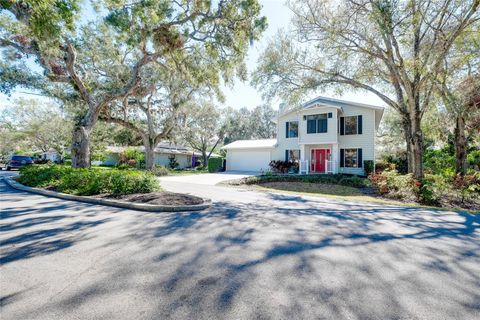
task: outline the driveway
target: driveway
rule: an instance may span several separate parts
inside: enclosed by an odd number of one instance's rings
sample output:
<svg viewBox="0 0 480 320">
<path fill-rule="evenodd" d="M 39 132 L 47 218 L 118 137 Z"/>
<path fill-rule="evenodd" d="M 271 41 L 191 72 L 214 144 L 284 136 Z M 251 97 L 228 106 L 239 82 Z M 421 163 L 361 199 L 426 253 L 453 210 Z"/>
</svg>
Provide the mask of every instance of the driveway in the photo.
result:
<svg viewBox="0 0 480 320">
<path fill-rule="evenodd" d="M 160 180 L 170 182 L 178 182 L 191 184 L 210 185 L 215 185 L 221 182 L 238 179 L 251 176 L 258 175 L 258 172 L 244 172 L 228 171 L 230 172 L 211 173 L 201 174 L 185 175 L 171 176 L 161 177 Z"/>
<path fill-rule="evenodd" d="M 170 181 L 168 188 L 178 188 L 183 184 L 186 191 L 216 194 L 212 208 L 202 212 L 174 213 L 148 213 L 60 200 L 11 190 L 0 180 L 0 199 L 1 217 L 0 232 L 1 252 L 0 283 L 1 319 L 317 319 L 478 319 L 480 315 L 480 215 L 369 204 L 339 202 L 332 200 L 231 189 L 215 186 Z"/>
</svg>

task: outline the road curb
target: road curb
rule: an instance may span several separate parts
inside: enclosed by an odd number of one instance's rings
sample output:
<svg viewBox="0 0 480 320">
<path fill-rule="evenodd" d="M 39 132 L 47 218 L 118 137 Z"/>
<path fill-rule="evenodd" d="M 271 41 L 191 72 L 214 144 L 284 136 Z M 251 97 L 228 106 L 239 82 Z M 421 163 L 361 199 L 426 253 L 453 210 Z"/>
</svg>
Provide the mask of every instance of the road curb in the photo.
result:
<svg viewBox="0 0 480 320">
<path fill-rule="evenodd" d="M 11 187 L 18 190 L 62 199 L 66 200 L 70 200 L 94 204 L 97 204 L 122 208 L 144 211 L 155 212 L 170 212 L 193 211 L 198 211 L 206 209 L 211 206 L 211 199 L 203 199 L 204 203 L 203 204 L 193 205 L 173 206 L 165 205 L 141 204 L 109 199 L 93 198 L 91 197 L 74 195 L 36 188 L 26 186 L 19 183 L 9 177 L 4 177 L 4 181 Z"/>
</svg>

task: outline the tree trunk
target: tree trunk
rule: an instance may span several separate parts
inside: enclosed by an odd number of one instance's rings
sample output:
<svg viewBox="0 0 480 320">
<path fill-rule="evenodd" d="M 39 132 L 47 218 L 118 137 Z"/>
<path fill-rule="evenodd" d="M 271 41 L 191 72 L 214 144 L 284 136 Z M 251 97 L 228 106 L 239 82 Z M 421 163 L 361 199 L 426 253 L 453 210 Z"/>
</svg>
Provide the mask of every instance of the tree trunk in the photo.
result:
<svg viewBox="0 0 480 320">
<path fill-rule="evenodd" d="M 455 146 L 456 164 L 456 173 L 462 175 L 466 174 L 467 168 L 467 160 L 466 162 L 467 154 L 466 148 L 467 140 L 465 134 L 465 119 L 461 116 L 457 116 L 456 121 L 456 125 L 454 131 Z"/>
<path fill-rule="evenodd" d="M 73 130 L 72 145 L 72 151 L 71 149 L 72 157 L 72 168 L 90 168 L 90 140 L 89 140 L 92 127 L 93 126 L 76 125 Z"/>
<path fill-rule="evenodd" d="M 408 173 L 412 173 L 416 179 L 423 179 L 424 175 L 423 168 L 423 134 L 420 127 L 421 121 L 419 115 L 413 115 L 412 117 L 404 116 L 403 123 L 406 143 L 407 153 L 408 169 Z"/>
<path fill-rule="evenodd" d="M 412 115 L 411 132 L 410 131 L 411 139 L 411 154 L 412 172 L 414 177 L 419 180 L 424 178 L 423 165 L 423 134 L 421 130 L 421 121 L 419 116 L 420 115 L 416 114 Z"/>
<path fill-rule="evenodd" d="M 409 119 L 406 117 L 407 119 L 404 118 L 403 122 L 405 142 L 406 142 L 407 160 L 407 168 L 408 173 L 412 173 L 413 171 L 413 163 L 412 161 L 413 159 L 411 151 L 411 128 Z"/>
<path fill-rule="evenodd" d="M 145 169 L 147 170 L 151 170 L 154 168 L 155 164 L 154 154 L 155 144 L 153 143 L 151 143 L 150 139 L 146 138 L 148 139 L 144 139 L 145 155 Z"/>
<path fill-rule="evenodd" d="M 203 160 L 202 160 L 204 168 L 206 168 L 208 165 L 208 156 L 206 152 L 206 150 L 202 150 L 202 156 Z"/>
</svg>

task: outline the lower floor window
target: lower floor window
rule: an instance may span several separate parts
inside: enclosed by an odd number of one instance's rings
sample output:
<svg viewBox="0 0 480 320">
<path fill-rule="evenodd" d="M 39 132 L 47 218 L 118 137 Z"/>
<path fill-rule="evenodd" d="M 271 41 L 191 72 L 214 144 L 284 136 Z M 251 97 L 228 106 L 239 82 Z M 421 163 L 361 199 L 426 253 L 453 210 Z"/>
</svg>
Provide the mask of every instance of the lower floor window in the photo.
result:
<svg viewBox="0 0 480 320">
<path fill-rule="evenodd" d="M 354 167 L 354 168 L 358 167 L 358 149 L 345 149 L 344 154 L 344 166 L 347 167 Z"/>
<path fill-rule="evenodd" d="M 285 155 L 286 161 L 298 162 L 300 159 L 300 150 L 286 150 Z"/>
</svg>

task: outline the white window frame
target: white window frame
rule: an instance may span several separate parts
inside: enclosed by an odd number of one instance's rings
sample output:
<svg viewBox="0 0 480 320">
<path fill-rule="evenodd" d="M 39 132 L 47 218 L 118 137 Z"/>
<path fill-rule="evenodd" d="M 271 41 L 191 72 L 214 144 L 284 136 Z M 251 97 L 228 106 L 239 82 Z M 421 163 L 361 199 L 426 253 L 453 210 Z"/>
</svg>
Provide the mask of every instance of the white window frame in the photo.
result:
<svg viewBox="0 0 480 320">
<path fill-rule="evenodd" d="M 297 120 L 293 120 L 289 121 L 285 121 L 290 124 L 289 125 L 288 124 L 289 130 L 286 134 L 286 136 L 289 136 L 286 139 L 298 138 L 299 136 L 300 126 L 300 122 Z M 290 130 L 291 124 L 292 122 L 296 122 L 297 124 L 297 135 L 295 137 L 291 136 L 290 136 L 289 132 L 290 134 Z"/>
<path fill-rule="evenodd" d="M 353 115 L 351 116 L 343 116 L 344 120 L 344 135 L 356 135 L 360 134 L 358 132 L 359 126 L 358 115 Z M 346 118 L 355 118 L 355 122 L 356 124 L 355 129 L 356 127 L 355 133 L 347 133 L 346 128 Z"/>
<path fill-rule="evenodd" d="M 343 160 L 344 168 L 359 168 L 358 163 L 359 163 L 358 154 L 359 154 L 358 150 L 362 148 L 344 148 L 344 152 L 343 150 L 344 155 Z M 346 150 L 356 150 L 356 165 L 355 167 L 351 166 L 347 166 L 346 163 Z"/>
</svg>

